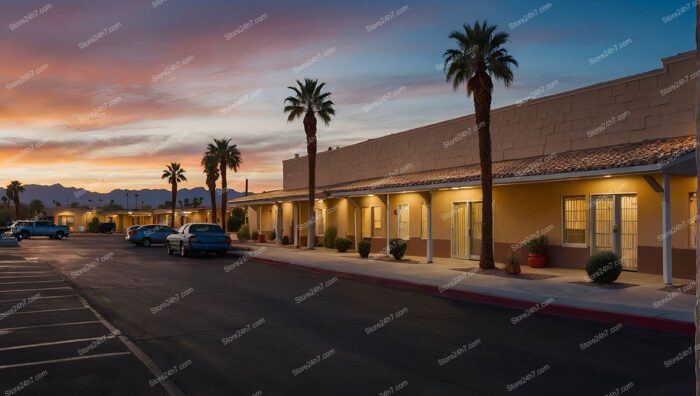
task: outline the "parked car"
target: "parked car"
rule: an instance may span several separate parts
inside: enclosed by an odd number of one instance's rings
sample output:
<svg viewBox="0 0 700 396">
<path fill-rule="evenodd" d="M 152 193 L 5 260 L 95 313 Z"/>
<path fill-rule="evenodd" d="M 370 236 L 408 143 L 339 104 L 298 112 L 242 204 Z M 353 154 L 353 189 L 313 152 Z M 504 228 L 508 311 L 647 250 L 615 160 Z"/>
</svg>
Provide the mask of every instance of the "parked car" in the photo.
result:
<svg viewBox="0 0 700 396">
<path fill-rule="evenodd" d="M 175 234 L 177 231 L 168 226 L 162 225 L 144 225 L 135 230 L 130 232 L 130 236 L 129 240 L 138 246 L 148 247 L 155 243 L 160 244 L 165 243 L 166 239 L 169 235 Z"/>
<path fill-rule="evenodd" d="M 114 232 L 116 228 L 116 224 L 114 223 L 109 222 L 105 223 L 101 223 L 99 224 L 97 232 L 100 233 L 112 233 Z"/>
<path fill-rule="evenodd" d="M 225 255 L 230 248 L 231 238 L 227 235 L 219 225 L 208 223 L 189 223 L 184 225 L 174 234 L 168 236 L 165 243 L 168 254 L 171 254 L 176 251 L 183 257 L 193 252 L 213 252 L 219 255 Z"/>
<path fill-rule="evenodd" d="M 51 238 L 61 239 L 69 236 L 70 232 L 69 228 L 67 226 L 57 225 L 50 221 L 40 220 L 18 220 L 13 223 L 11 227 L 11 234 L 20 236 L 23 239 L 28 239 L 35 236 L 47 236 Z"/>
<path fill-rule="evenodd" d="M 134 225 L 127 228 L 126 233 L 125 239 L 128 240 L 130 240 L 133 233 L 139 228 L 143 226 L 141 225 Z"/>
</svg>

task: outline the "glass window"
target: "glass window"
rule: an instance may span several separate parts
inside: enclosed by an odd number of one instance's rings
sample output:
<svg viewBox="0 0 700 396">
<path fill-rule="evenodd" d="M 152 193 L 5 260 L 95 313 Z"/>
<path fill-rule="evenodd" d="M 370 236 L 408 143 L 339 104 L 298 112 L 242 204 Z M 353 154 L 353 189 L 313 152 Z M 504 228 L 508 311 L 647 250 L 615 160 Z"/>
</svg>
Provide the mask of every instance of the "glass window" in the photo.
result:
<svg viewBox="0 0 700 396">
<path fill-rule="evenodd" d="M 697 218 L 697 201 L 696 192 L 689 193 L 689 214 L 690 212 L 689 221 L 689 246 L 695 248 L 696 246 L 697 224 L 696 226 Z"/>
<path fill-rule="evenodd" d="M 193 234 L 204 233 L 224 233 L 223 229 L 220 226 L 212 224 L 191 224 L 188 232 Z"/>
<path fill-rule="evenodd" d="M 69 227 L 73 227 L 75 220 L 75 216 L 58 216 L 58 221 L 59 225 L 67 226 Z"/>
<path fill-rule="evenodd" d="M 326 221 L 325 217 L 326 211 L 325 209 L 317 208 L 315 209 L 316 215 L 316 233 L 317 235 L 321 235 L 325 233 L 325 225 Z"/>
<path fill-rule="evenodd" d="M 427 206 L 424 202 L 422 205 L 421 212 L 421 237 L 425 239 L 427 237 L 428 231 L 427 233 L 428 227 L 428 215 L 427 217 L 428 210 Z"/>
<path fill-rule="evenodd" d="M 371 230 L 372 225 L 371 222 L 371 209 L 367 207 L 363 207 L 361 210 L 361 222 L 362 226 L 361 231 L 361 238 L 371 238 L 372 235 Z"/>
<path fill-rule="evenodd" d="M 398 237 L 405 240 L 409 240 L 409 205 L 398 205 Z"/>
<path fill-rule="evenodd" d="M 374 207 L 372 209 L 373 227 L 374 231 L 379 230 L 382 228 L 382 208 L 380 207 Z"/>
<path fill-rule="evenodd" d="M 578 196 L 574 197 L 563 197 L 563 244 L 585 244 L 586 242 L 587 221 L 586 198 L 585 196 Z"/>
</svg>

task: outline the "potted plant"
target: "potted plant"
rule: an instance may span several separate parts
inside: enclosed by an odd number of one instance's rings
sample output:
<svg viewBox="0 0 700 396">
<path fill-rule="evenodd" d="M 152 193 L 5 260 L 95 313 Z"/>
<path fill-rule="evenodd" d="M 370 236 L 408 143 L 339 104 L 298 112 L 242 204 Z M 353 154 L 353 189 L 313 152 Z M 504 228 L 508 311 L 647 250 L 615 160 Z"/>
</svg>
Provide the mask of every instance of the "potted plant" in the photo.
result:
<svg viewBox="0 0 700 396">
<path fill-rule="evenodd" d="M 258 235 L 258 242 L 261 243 L 265 243 L 266 241 L 266 234 L 262 232 L 261 231 Z"/>
<path fill-rule="evenodd" d="M 533 268 L 543 268 L 547 266 L 548 260 L 547 255 L 546 255 L 549 242 L 548 236 L 541 235 L 532 239 L 527 242 L 528 256 L 528 265 Z"/>
<path fill-rule="evenodd" d="M 363 240 L 359 242 L 358 247 L 358 251 L 359 255 L 363 258 L 368 258 L 370 253 L 371 248 L 371 244 L 369 241 Z"/>
<path fill-rule="evenodd" d="M 505 271 L 511 275 L 515 275 L 521 273 L 521 269 L 520 265 L 519 260 L 515 255 L 511 255 L 505 259 Z"/>
</svg>

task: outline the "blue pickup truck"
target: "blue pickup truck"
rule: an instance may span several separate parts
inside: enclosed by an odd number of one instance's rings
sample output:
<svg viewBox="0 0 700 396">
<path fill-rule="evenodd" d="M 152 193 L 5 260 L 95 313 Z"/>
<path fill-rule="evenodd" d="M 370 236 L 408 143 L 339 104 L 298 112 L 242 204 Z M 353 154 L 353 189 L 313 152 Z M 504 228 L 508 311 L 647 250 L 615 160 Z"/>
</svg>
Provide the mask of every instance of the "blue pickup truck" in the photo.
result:
<svg viewBox="0 0 700 396">
<path fill-rule="evenodd" d="M 20 220 L 14 222 L 11 227 L 11 233 L 24 239 L 28 239 L 35 236 L 47 236 L 51 238 L 61 239 L 69 236 L 70 232 L 69 228 L 67 226 L 57 225 L 50 221 L 42 220 Z"/>
</svg>

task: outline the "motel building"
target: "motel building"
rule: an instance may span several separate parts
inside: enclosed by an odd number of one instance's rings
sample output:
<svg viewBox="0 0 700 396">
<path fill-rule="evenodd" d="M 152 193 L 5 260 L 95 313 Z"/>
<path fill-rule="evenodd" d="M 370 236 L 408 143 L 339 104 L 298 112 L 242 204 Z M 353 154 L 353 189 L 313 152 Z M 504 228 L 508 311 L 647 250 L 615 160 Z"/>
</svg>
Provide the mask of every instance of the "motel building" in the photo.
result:
<svg viewBox="0 0 700 396">
<path fill-rule="evenodd" d="M 610 250 L 622 257 L 624 270 L 663 275 L 663 282 L 670 285 L 672 277 L 695 278 L 696 189 L 695 136 L 696 81 L 695 51 L 662 59 L 662 68 L 492 110 L 494 256 L 500 262 L 515 252 L 525 263 L 527 252 L 523 242 L 532 236 L 545 234 L 550 238 L 549 267 L 584 268 L 587 258 L 596 251 Z M 407 255 L 424 257 L 429 264 L 436 257 L 479 260 L 482 204 L 477 130 L 473 114 L 377 138 L 331 151 L 318 152 L 316 168 L 316 236 L 319 244 L 327 227 L 337 226 L 338 236 L 348 238 L 357 244 L 360 239 L 370 241 L 374 252 L 387 251 L 389 238 L 402 238 L 408 241 Z M 283 189 L 232 199 L 229 204 L 247 208 L 251 232 L 276 232 L 277 244 L 286 235 L 298 246 L 306 246 L 308 210 L 307 157 L 297 157 L 283 161 Z M 472 108 L 471 99 L 464 98 L 465 111 Z"/>
</svg>

